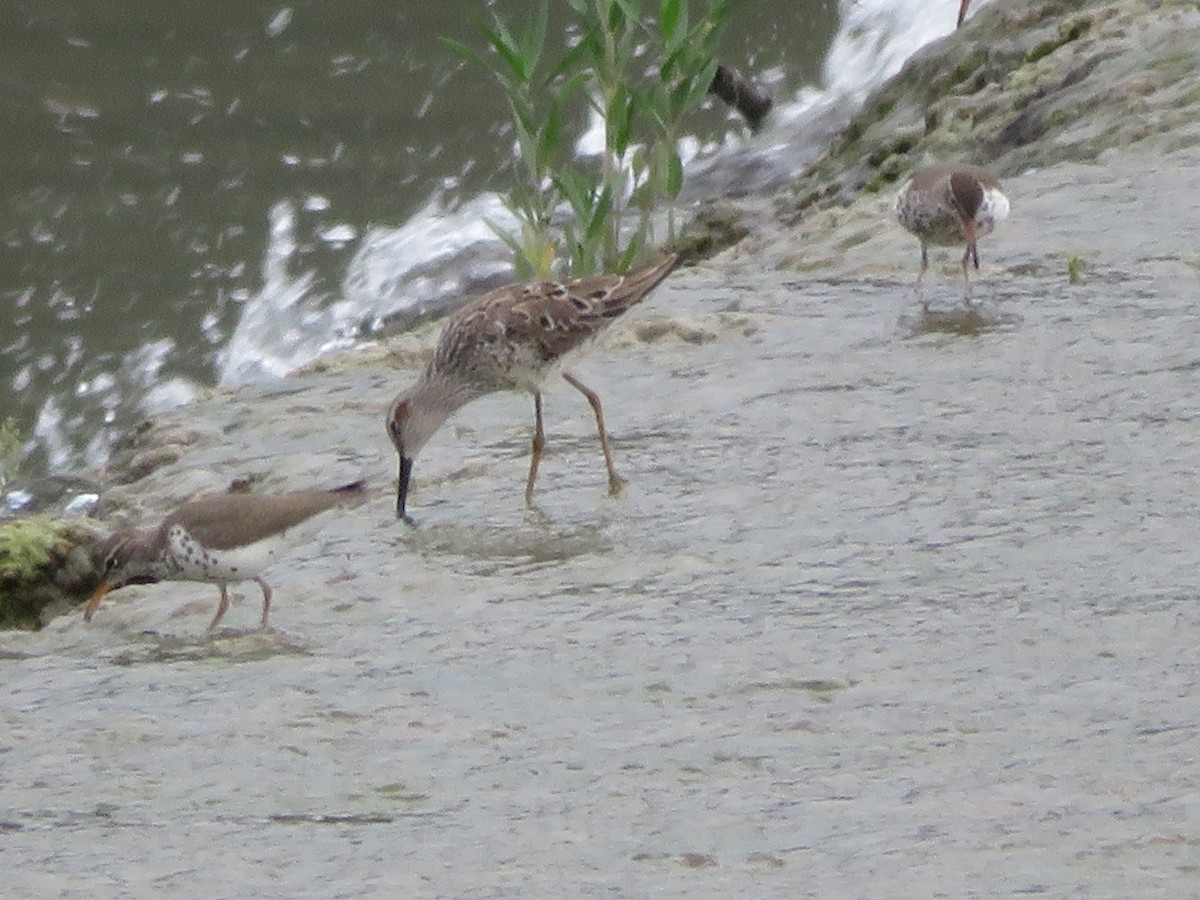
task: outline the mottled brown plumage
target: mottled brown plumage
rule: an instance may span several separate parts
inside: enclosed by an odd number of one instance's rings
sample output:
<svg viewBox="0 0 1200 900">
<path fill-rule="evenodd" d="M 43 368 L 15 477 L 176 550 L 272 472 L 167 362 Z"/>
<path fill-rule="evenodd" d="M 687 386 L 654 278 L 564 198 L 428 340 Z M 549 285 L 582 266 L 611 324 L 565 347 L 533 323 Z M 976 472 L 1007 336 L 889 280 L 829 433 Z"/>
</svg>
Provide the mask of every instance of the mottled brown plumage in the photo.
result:
<svg viewBox="0 0 1200 900">
<path fill-rule="evenodd" d="M 220 592 L 220 606 L 208 629 L 213 630 L 228 609 L 227 583 L 253 579 L 263 591 L 262 627 L 267 627 L 272 591 L 260 573 L 300 537 L 292 531 L 327 510 L 361 501 L 366 495 L 363 481 L 324 491 L 304 491 L 265 495 L 243 494 L 212 494 L 183 503 L 156 526 L 112 534 L 103 549 L 104 563 L 103 579 L 88 602 L 84 614 L 85 621 L 91 620 L 104 594 L 125 584 L 177 580 L 187 580 L 216 583 Z"/>
<path fill-rule="evenodd" d="M 966 245 L 962 262 L 964 278 L 964 298 L 969 301 L 971 293 L 969 265 L 979 266 L 977 243 L 979 237 L 990 233 L 996 224 L 1007 218 L 1011 206 L 996 176 L 985 167 L 960 162 L 936 164 L 917 170 L 902 186 L 896 198 L 895 211 L 900 224 L 920 240 L 921 264 L 917 279 L 918 294 L 928 265 L 928 245 L 943 246 Z"/>
<path fill-rule="evenodd" d="M 676 267 L 679 257 L 673 256 L 624 276 L 597 275 L 565 282 L 546 281 L 506 286 L 479 297 L 454 314 L 444 326 L 433 358 L 416 383 L 396 397 L 389 411 L 385 426 L 401 460 L 396 514 L 406 518 L 406 502 L 413 461 L 426 442 L 452 413 L 474 399 L 502 389 L 532 392 L 535 404 L 535 433 L 525 497 L 529 506 L 544 441 L 540 390 L 544 381 L 589 344 L 603 328 L 642 299 Z M 562 377 L 583 393 L 592 406 L 607 466 L 611 493 L 616 493 L 622 483 L 613 466 L 599 397 L 565 370 Z"/>
</svg>

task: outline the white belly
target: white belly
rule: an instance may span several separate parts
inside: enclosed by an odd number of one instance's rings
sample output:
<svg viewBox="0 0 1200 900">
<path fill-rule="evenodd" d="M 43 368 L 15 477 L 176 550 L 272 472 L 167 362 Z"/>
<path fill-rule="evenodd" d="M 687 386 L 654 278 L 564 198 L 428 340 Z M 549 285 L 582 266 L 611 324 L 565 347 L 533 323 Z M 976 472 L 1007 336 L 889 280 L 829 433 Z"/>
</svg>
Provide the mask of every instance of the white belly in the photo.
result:
<svg viewBox="0 0 1200 900">
<path fill-rule="evenodd" d="M 975 226 L 977 234 L 988 234 L 994 229 L 995 225 L 1006 220 L 1010 211 L 1010 204 L 1008 198 L 1000 191 L 994 188 L 984 190 L 983 200 L 975 218 Z"/>
<path fill-rule="evenodd" d="M 194 541 L 182 527 L 174 526 L 168 534 L 168 549 L 173 562 L 172 567 L 178 576 L 189 580 L 213 582 L 231 582 L 255 578 L 276 561 L 293 542 L 282 535 L 274 536 L 244 547 L 209 551 Z"/>
</svg>

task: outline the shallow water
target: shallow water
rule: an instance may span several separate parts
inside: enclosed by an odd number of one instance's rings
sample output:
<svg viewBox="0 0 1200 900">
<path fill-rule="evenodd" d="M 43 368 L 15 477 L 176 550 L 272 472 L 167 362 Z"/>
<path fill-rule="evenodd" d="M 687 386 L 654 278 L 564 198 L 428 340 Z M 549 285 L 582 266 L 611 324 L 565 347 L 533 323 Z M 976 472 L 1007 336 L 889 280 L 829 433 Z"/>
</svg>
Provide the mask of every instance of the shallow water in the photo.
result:
<svg viewBox="0 0 1200 900">
<path fill-rule="evenodd" d="M 1025 222 L 989 242 L 975 292 L 980 328 L 930 331 L 906 279 L 916 249 L 902 233 L 878 239 L 872 265 L 891 265 L 894 277 L 813 279 L 762 268 L 677 272 L 577 374 L 602 395 L 626 492 L 609 499 L 589 408 L 565 383 L 546 396 L 547 450 L 532 512 L 521 504 L 533 405 L 523 396 L 488 397 L 463 411 L 429 444 L 416 464 L 412 529 L 394 521 L 394 457 L 380 424 L 385 403 L 415 371 L 370 367 L 296 379 L 301 395 L 263 389 L 218 396 L 176 416 L 209 430 L 180 465 L 150 479 L 168 494 L 261 474 L 266 484 L 321 484 L 364 471 L 380 492 L 272 570 L 274 632 L 256 634 L 257 591 L 249 584 L 214 640 L 203 635 L 217 592 L 206 585 L 134 587 L 110 595 L 90 626 L 66 616 L 39 634 L 0 636 L 7 876 L 18 893 L 306 896 L 955 896 L 1023 893 L 1085 897 L 1184 896 L 1194 888 L 1200 774 L 1194 529 L 1200 441 L 1193 405 L 1200 323 L 1183 246 L 1157 241 L 1158 263 L 1140 261 L 1137 234 L 1079 215 L 1048 240 L 1042 228 L 1063 205 L 1062 185 L 1080 181 L 1077 212 L 1112 192 L 1086 169 L 1017 180 Z M 1104 254 L 1079 286 L 1044 269 L 1057 247 Z M 926 286 L 939 316 L 957 304 L 953 259 Z"/>
</svg>

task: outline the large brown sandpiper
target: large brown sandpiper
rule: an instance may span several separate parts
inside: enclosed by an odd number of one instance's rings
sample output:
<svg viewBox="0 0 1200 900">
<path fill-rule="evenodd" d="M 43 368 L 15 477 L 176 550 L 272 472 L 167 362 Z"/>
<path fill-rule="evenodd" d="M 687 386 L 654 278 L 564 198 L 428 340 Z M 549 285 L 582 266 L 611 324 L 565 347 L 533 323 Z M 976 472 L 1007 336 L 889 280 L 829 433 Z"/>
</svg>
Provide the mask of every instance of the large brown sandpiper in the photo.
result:
<svg viewBox="0 0 1200 900">
<path fill-rule="evenodd" d="M 928 263 L 928 245 L 947 246 L 966 245 L 962 263 L 965 285 L 964 299 L 969 302 L 971 294 L 969 264 L 979 267 L 977 241 L 979 237 L 990 233 L 996 224 L 1007 218 L 1011 206 L 995 175 L 984 167 L 961 162 L 937 164 L 917 170 L 901 188 L 896 199 L 896 215 L 901 225 L 919 239 L 921 248 L 921 267 L 916 281 L 919 294 Z"/>
<path fill-rule="evenodd" d="M 156 526 L 115 533 L 105 543 L 102 580 L 87 603 L 83 620 L 90 621 L 106 592 L 127 584 L 166 581 L 196 581 L 217 584 L 221 602 L 207 630 L 213 631 L 229 608 L 228 583 L 255 580 L 263 591 L 261 626 L 267 628 L 273 590 L 260 575 L 282 553 L 304 537 L 311 527 L 297 528 L 321 513 L 365 499 L 365 482 L 359 481 L 335 489 L 259 495 L 240 493 L 206 495 L 183 503 Z"/>
<path fill-rule="evenodd" d="M 639 302 L 675 268 L 680 259 L 673 254 L 660 261 L 622 276 L 596 275 L 563 282 L 545 281 L 505 286 L 477 298 L 455 313 L 443 328 L 432 360 L 415 383 L 396 397 L 387 413 L 386 428 L 400 458 L 396 516 L 412 523 L 405 512 L 414 458 L 438 429 L 457 409 L 484 395 L 500 390 L 529 391 L 534 399 L 535 429 L 524 501 L 530 507 L 544 441 L 541 389 L 555 370 L 586 397 L 593 410 L 607 470 L 610 494 L 618 493 L 624 480 L 615 472 L 599 396 L 561 366 L 583 349 L 605 326 Z"/>
</svg>

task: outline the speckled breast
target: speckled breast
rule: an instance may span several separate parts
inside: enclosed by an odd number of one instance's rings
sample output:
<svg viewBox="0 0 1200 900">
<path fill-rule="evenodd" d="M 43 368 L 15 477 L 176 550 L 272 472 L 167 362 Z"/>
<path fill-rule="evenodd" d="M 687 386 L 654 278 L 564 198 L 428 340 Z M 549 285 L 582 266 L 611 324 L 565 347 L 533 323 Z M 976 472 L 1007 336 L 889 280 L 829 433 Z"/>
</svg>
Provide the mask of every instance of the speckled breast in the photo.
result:
<svg viewBox="0 0 1200 900">
<path fill-rule="evenodd" d="M 182 526 L 176 525 L 168 532 L 166 560 L 165 564 L 175 577 L 189 580 L 218 582 L 235 581 L 253 578 L 272 563 L 285 547 L 282 536 L 263 540 L 243 547 L 222 549 L 218 551 L 209 550 L 197 541 Z"/>
</svg>

